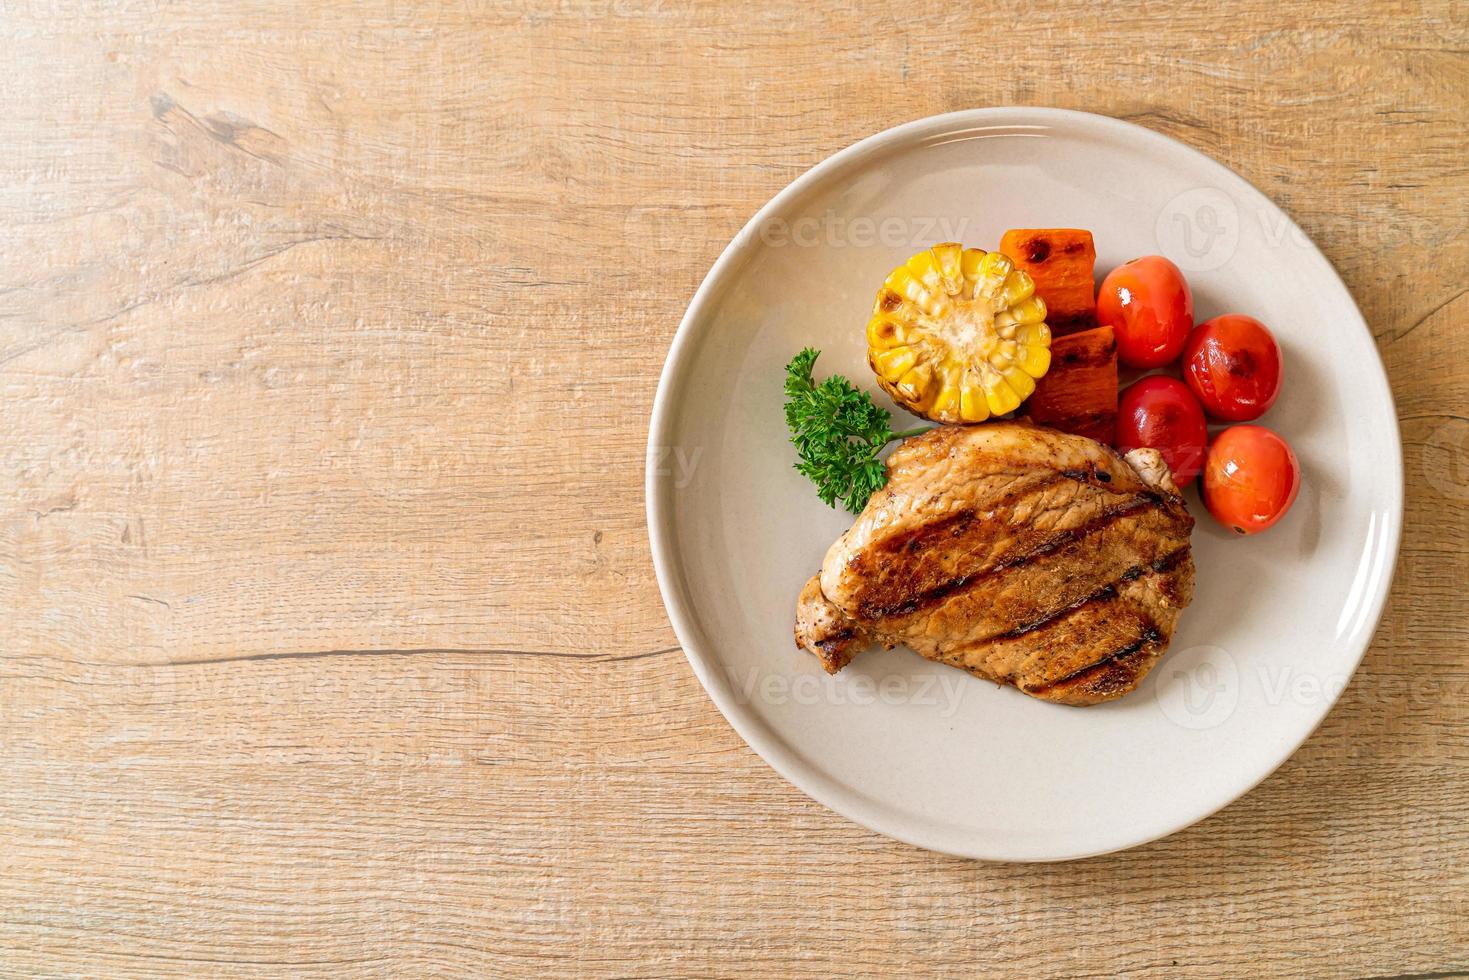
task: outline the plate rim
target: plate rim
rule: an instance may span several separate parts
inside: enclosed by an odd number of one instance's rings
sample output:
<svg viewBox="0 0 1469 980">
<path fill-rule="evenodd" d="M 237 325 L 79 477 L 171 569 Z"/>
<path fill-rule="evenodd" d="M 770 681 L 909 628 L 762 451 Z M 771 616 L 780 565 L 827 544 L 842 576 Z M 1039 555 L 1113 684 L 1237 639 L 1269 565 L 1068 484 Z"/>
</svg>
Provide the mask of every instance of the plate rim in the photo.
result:
<svg viewBox="0 0 1469 980">
<path fill-rule="evenodd" d="M 1315 733 L 1350 684 L 1375 637 L 1395 581 L 1405 501 L 1400 419 L 1381 353 L 1353 295 L 1330 260 L 1284 209 L 1234 170 L 1200 150 L 1164 134 L 1126 120 L 1086 111 L 1048 107 L 1005 106 L 964 109 L 920 118 L 879 131 L 837 151 L 797 176 L 759 208 L 730 240 L 699 284 L 676 330 L 660 374 L 650 417 L 644 479 L 645 513 L 652 559 L 660 594 L 682 651 L 705 691 L 727 721 L 758 756 L 798 790 L 830 810 L 870 830 L 915 847 L 973 860 L 1025 863 L 1046 863 L 1081 859 L 1132 849 L 1173 834 L 1207 819 L 1247 795 L 1278 770 Z M 670 442 L 673 415 L 670 392 L 688 357 L 705 310 L 729 269 L 756 245 L 758 231 L 773 214 L 866 151 L 901 146 L 914 138 L 982 125 L 1041 125 L 1050 128 L 1079 127 L 1125 135 L 1176 153 L 1181 150 L 1220 182 L 1255 198 L 1285 217 L 1308 253 L 1335 282 L 1375 354 L 1372 380 L 1392 412 L 1391 445 L 1382 453 L 1395 464 L 1389 485 L 1387 541 L 1377 561 L 1387 567 L 1370 607 L 1371 630 L 1364 630 L 1341 689 L 1328 694 L 1315 721 L 1248 785 L 1160 833 L 1147 833 L 1115 845 L 1041 856 L 998 853 L 991 848 L 966 848 L 939 833 L 897 824 L 880 813 L 868 812 L 828 784 L 831 779 L 772 734 L 753 711 L 735 702 L 716 675 L 716 660 L 694 642 L 696 619 L 672 580 L 677 564 L 666 525 L 671 521 L 670 481 L 660 479 L 656 453 Z"/>
</svg>

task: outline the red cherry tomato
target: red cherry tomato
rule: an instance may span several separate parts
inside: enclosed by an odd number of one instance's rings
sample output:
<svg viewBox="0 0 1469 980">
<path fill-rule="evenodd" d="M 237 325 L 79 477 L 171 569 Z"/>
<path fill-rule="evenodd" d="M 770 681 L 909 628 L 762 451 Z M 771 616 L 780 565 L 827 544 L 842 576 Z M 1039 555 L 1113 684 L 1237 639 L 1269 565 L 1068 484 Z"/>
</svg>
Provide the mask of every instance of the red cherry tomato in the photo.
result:
<svg viewBox="0 0 1469 980">
<path fill-rule="evenodd" d="M 1163 256 L 1145 256 L 1111 270 L 1101 285 L 1097 300 L 1097 318 L 1100 325 L 1111 326 L 1115 334 L 1119 359 L 1126 365 L 1146 369 L 1162 366 L 1175 360 L 1181 352 L 1193 326 L 1193 304 L 1191 292 L 1179 268 Z"/>
<path fill-rule="evenodd" d="M 1204 464 L 1207 441 L 1207 431 L 1204 413 L 1189 389 L 1177 379 L 1163 376 L 1149 376 L 1138 381 L 1123 391 L 1120 396 L 1115 440 L 1117 448 L 1122 451 L 1145 447 L 1158 449 L 1169 467 L 1176 485 L 1181 489 L 1193 480 Z"/>
<path fill-rule="evenodd" d="M 1228 313 L 1200 324 L 1189 336 L 1183 352 L 1183 377 L 1210 415 L 1225 421 L 1249 421 L 1258 418 L 1272 406 L 1280 391 L 1282 374 L 1281 353 L 1275 338 L 1264 324 L 1250 316 Z"/>
<path fill-rule="evenodd" d="M 1289 510 L 1298 493 L 1301 481 L 1299 464 L 1294 453 L 1286 441 L 1270 430 L 1254 425 L 1240 425 L 1226 429 L 1217 436 L 1207 455 L 1203 480 L 1203 495 L 1207 507 L 1216 520 L 1240 534 L 1253 534 L 1272 526 Z"/>
</svg>

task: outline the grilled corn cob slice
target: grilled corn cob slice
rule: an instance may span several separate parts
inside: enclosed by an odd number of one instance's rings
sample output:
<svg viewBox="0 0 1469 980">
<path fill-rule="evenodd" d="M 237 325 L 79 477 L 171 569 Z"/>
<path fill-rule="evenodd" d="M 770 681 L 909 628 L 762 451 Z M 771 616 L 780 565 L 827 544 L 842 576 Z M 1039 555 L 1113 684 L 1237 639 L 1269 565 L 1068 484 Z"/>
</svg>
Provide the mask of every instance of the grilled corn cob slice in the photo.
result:
<svg viewBox="0 0 1469 980">
<path fill-rule="evenodd" d="M 919 252 L 890 273 L 879 292 L 867 329 L 868 359 L 881 387 L 904 409 L 940 423 L 974 423 L 1015 410 L 1035 390 L 1035 381 L 1049 370 L 1051 334 L 1045 321 L 1046 309 L 1030 277 L 1003 254 L 946 243 Z"/>
</svg>

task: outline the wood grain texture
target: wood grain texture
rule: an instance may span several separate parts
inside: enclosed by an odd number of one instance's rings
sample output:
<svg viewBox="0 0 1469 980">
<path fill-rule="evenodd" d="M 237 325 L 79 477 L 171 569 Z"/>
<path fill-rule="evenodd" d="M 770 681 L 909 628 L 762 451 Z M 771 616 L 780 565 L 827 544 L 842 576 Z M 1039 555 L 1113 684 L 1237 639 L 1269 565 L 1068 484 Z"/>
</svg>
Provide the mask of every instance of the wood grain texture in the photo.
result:
<svg viewBox="0 0 1469 980">
<path fill-rule="evenodd" d="M 23 0 L 0 11 L 0 973 L 8 975 L 892 975 L 1443 976 L 1469 970 L 1469 237 L 1466 233 L 1469 18 L 1462 3 L 1183 2 L 1164 6 L 683 4 L 654 0 L 53 5 Z M 1364 666 L 1322 728 L 1282 770 L 1225 812 L 1168 839 L 1122 854 L 1054 867 L 983 865 L 924 853 L 866 832 L 803 797 L 747 750 L 695 683 L 662 611 L 646 545 L 641 493 L 646 420 L 663 354 L 696 282 L 746 217 L 802 170 L 863 135 L 929 113 L 998 103 L 1074 106 L 1141 122 L 1220 158 L 1281 204 L 1328 252 L 1370 321 L 1392 379 L 1405 441 L 1409 508 L 1394 597 Z"/>
</svg>

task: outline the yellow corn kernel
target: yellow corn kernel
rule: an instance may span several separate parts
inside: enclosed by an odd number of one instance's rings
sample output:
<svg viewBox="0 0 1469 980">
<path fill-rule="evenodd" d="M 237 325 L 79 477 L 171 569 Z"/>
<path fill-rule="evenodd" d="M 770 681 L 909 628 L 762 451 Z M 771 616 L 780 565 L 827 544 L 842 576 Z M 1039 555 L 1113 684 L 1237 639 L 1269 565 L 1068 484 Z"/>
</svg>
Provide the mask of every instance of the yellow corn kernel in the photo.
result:
<svg viewBox="0 0 1469 980">
<path fill-rule="evenodd" d="M 879 376 L 895 383 L 910 371 L 917 361 L 918 353 L 913 347 L 899 347 L 874 354 L 873 359 Z"/>
<path fill-rule="evenodd" d="M 986 396 L 991 415 L 1004 415 L 1018 408 L 1022 400 L 1021 396 L 1007 383 L 1002 378 L 986 389 Z"/>
<path fill-rule="evenodd" d="M 1003 281 L 1013 269 L 1013 262 L 1009 257 L 999 252 L 988 252 L 981 264 L 981 273 L 984 277 Z"/>
<path fill-rule="evenodd" d="M 1023 270 L 1013 270 L 1005 279 L 998 301 L 1002 307 L 1013 307 L 1032 296 L 1035 291 L 1034 283 L 1030 276 Z"/>
<path fill-rule="evenodd" d="M 1032 296 L 1009 309 L 1011 313 L 1019 323 L 1034 323 L 1044 321 L 1047 311 L 1043 300 L 1038 296 Z"/>
<path fill-rule="evenodd" d="M 1014 338 L 1019 344 L 1049 348 L 1052 338 L 1048 325 L 1043 322 L 1034 322 L 1020 325 L 1015 329 Z"/>
<path fill-rule="evenodd" d="M 918 274 L 908 266 L 899 267 L 887 278 L 886 287 L 919 308 L 919 312 L 932 316 L 938 316 L 944 313 L 947 304 L 936 269 L 931 267 L 932 258 L 931 253 L 919 253 L 928 255 L 930 265 Z M 923 277 L 932 279 L 932 289 L 928 283 Z M 922 267 L 924 263 L 916 263 Z"/>
<path fill-rule="evenodd" d="M 980 386 L 975 384 L 967 384 L 962 388 L 960 414 L 963 421 L 968 422 L 983 422 L 990 416 L 986 394 Z"/>
<path fill-rule="evenodd" d="M 965 281 L 970 284 L 977 282 L 981 277 L 981 263 L 987 254 L 984 250 L 971 248 L 963 249 L 961 264 L 962 271 Z"/>
<path fill-rule="evenodd" d="M 1004 255 L 945 242 L 919 252 L 892 270 L 879 291 L 867 327 L 868 357 L 881 386 L 903 408 L 940 423 L 972 423 L 1012 411 L 1034 391 L 1034 381 L 1049 368 L 1050 333 L 1044 322 L 1045 308 L 1030 277 Z"/>
<path fill-rule="evenodd" d="M 929 292 L 942 291 L 942 281 L 938 263 L 932 249 L 914 254 L 908 261 L 906 265 L 913 278 L 919 281 Z"/>
<path fill-rule="evenodd" d="M 876 351 L 885 350 L 903 345 L 908 332 L 906 326 L 896 319 L 886 316 L 875 316 L 869 322 L 867 330 L 867 338 L 869 349 Z"/>
<path fill-rule="evenodd" d="M 927 292 L 921 282 L 914 278 L 910 271 L 904 266 L 894 270 L 886 280 L 885 287 L 889 290 L 908 302 L 921 305 L 927 296 Z"/>
<path fill-rule="evenodd" d="M 944 290 L 948 295 L 956 295 L 960 293 L 963 285 L 962 262 L 962 246 L 956 243 L 944 243 L 931 248 Z"/>
<path fill-rule="evenodd" d="M 1015 363 L 1026 373 L 1033 378 L 1039 378 L 1044 376 L 1049 368 L 1051 360 L 1051 353 L 1048 347 L 1029 344 L 1022 344 L 1019 349 L 1019 353 Z"/>
<path fill-rule="evenodd" d="M 1035 379 L 1025 372 L 1019 364 L 1015 364 L 1004 370 L 1003 375 L 1006 383 L 1017 395 L 1021 403 L 1034 392 L 1036 385 Z"/>
<path fill-rule="evenodd" d="M 1008 305 L 1001 301 L 1001 294 L 1006 280 L 1013 268 L 1013 262 L 1006 256 L 998 252 L 991 252 L 986 255 L 980 264 L 979 275 L 972 293 L 976 299 L 984 299 L 996 311 L 1006 309 Z"/>
<path fill-rule="evenodd" d="M 961 388 L 954 384 L 946 381 L 939 389 L 930 406 L 930 410 L 937 416 L 944 416 L 959 415 L 961 408 Z"/>
<path fill-rule="evenodd" d="M 934 378 L 934 371 L 932 365 L 925 363 L 918 363 L 898 380 L 897 385 L 911 401 L 916 406 L 926 406 L 930 400 L 931 389 Z"/>
</svg>

